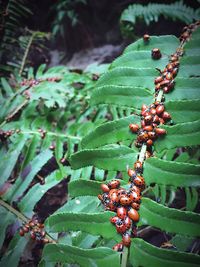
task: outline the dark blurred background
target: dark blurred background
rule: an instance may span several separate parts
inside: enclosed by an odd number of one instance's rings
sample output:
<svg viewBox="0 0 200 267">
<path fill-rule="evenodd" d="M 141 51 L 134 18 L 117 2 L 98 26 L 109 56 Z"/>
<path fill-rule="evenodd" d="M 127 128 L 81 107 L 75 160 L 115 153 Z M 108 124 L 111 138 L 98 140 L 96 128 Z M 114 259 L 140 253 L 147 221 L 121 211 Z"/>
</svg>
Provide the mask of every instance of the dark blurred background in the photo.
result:
<svg viewBox="0 0 200 267">
<path fill-rule="evenodd" d="M 108 1 L 104 0 L 62 0 L 58 1 L 52 0 L 17 0 L 1 0 L 1 40 L 5 39 L 6 23 L 9 19 L 13 22 L 20 25 L 15 29 L 11 29 L 13 38 L 19 38 L 20 35 L 24 35 L 26 30 L 39 31 L 49 34 L 44 42 L 44 46 L 40 46 L 37 42 L 32 44 L 32 49 L 29 55 L 29 64 L 37 68 L 40 64 L 45 63 L 52 65 L 62 64 L 66 64 L 73 67 L 78 67 L 78 59 L 80 59 L 80 68 L 84 67 L 88 64 L 96 60 L 98 62 L 109 62 L 121 53 L 124 47 L 146 33 L 153 35 L 170 34 L 179 35 L 183 26 L 188 22 L 188 18 L 185 18 L 184 14 L 191 13 L 191 21 L 193 15 L 199 8 L 199 0 L 187 1 L 152 1 L 112 0 Z M 135 23 L 119 21 L 123 12 L 128 6 L 134 4 L 138 4 L 142 6 L 146 6 L 150 4 L 164 4 L 171 5 L 176 4 L 172 13 L 177 9 L 177 14 L 165 14 L 165 8 L 158 13 L 158 20 L 148 14 L 150 7 L 148 12 L 143 14 L 139 11 L 134 14 L 128 14 L 128 18 L 135 15 L 136 19 Z M 16 7 L 16 14 L 18 7 L 25 11 L 29 10 L 33 13 L 24 16 L 20 11 L 21 17 L 17 16 L 12 21 L 11 14 L 5 11 L 9 9 L 9 5 Z M 182 8 L 183 15 L 179 12 L 179 8 L 176 3 L 180 3 L 183 6 L 191 9 L 184 12 L 184 8 Z M 7 51 L 7 55 L 1 56 L 1 61 L 5 64 L 10 61 Z M 151 10 L 152 15 L 158 11 Z M 81 59 L 85 56 L 89 60 Z M 150 17 L 151 21 L 147 22 Z"/>
</svg>

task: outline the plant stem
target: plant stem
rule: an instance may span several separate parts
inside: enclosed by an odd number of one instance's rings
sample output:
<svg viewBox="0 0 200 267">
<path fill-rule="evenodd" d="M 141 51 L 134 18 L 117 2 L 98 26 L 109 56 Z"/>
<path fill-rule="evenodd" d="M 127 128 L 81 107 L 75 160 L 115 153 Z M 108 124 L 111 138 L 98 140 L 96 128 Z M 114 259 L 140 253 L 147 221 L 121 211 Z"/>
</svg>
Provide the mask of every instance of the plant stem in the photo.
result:
<svg viewBox="0 0 200 267">
<path fill-rule="evenodd" d="M 46 135 L 58 137 L 69 138 L 79 141 L 81 140 L 81 138 L 77 136 L 70 135 L 64 134 L 58 134 L 54 132 L 50 132 L 50 131 L 46 133 Z M 41 134 L 37 131 L 25 131 L 21 130 L 20 133 L 23 134 L 30 134 L 39 135 Z"/>
<path fill-rule="evenodd" d="M 145 155 L 147 147 L 146 144 L 143 144 L 139 154 L 139 159 L 138 159 L 142 164 L 145 158 Z"/>
<path fill-rule="evenodd" d="M 34 32 L 33 32 L 30 38 L 26 49 L 23 57 L 19 72 L 20 77 L 21 76 L 24 68 L 27 57 L 30 49 L 30 47 L 32 43 L 36 33 Z"/>
<path fill-rule="evenodd" d="M 163 95 L 163 92 L 164 91 L 160 90 L 156 99 L 156 101 L 162 102 L 161 101 Z"/>
<path fill-rule="evenodd" d="M 1 199 L 0 200 L 0 205 L 7 209 L 8 210 L 12 213 L 16 215 L 20 220 L 26 223 L 30 220 L 18 211 L 15 209 L 10 205 Z"/>
<path fill-rule="evenodd" d="M 126 267 L 127 265 L 128 252 L 128 248 L 126 247 L 124 247 L 122 255 L 121 267 Z"/>
</svg>

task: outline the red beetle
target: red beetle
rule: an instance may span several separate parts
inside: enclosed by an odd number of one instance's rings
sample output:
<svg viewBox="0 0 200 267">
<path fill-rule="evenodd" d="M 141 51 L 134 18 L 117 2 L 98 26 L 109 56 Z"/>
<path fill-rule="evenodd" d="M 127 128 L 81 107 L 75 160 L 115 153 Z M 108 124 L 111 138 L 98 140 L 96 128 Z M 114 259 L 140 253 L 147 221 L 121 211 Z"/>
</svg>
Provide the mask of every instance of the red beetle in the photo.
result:
<svg viewBox="0 0 200 267">
<path fill-rule="evenodd" d="M 142 169 L 142 164 L 139 160 L 134 163 L 134 168 L 137 170 L 141 171 Z M 148 135 L 147 134 L 147 136 L 148 136 Z"/>
<path fill-rule="evenodd" d="M 116 211 L 117 209 L 115 202 L 111 201 L 108 203 L 108 209 L 111 211 Z"/>
<path fill-rule="evenodd" d="M 110 181 L 108 184 L 108 187 L 112 189 L 115 189 L 119 187 L 120 185 L 120 181 L 116 180 L 112 180 L 114 181 Z"/>
<path fill-rule="evenodd" d="M 140 193 L 138 193 L 134 191 L 133 191 L 128 195 L 130 196 L 130 200 L 133 202 L 135 202 L 140 203 L 141 197 Z"/>
<path fill-rule="evenodd" d="M 148 139 L 146 143 L 148 147 L 151 147 L 153 145 L 153 141 L 150 139 Z"/>
<path fill-rule="evenodd" d="M 124 219 L 127 215 L 127 210 L 123 207 L 118 207 L 117 210 L 117 215 L 120 219 Z"/>
<path fill-rule="evenodd" d="M 116 224 L 118 220 L 119 222 L 120 218 L 116 216 L 112 217 L 111 216 L 110 221 L 111 223 Z"/>
<path fill-rule="evenodd" d="M 101 188 L 103 192 L 109 192 L 110 191 L 110 187 L 109 189 L 108 185 L 105 184 L 101 184 Z"/>
<path fill-rule="evenodd" d="M 131 207 L 136 210 L 139 210 L 140 206 L 138 203 L 134 202 L 132 204 L 131 202 Z"/>
<path fill-rule="evenodd" d="M 120 252 L 121 251 L 123 250 L 123 244 L 121 243 L 117 243 L 117 244 L 113 246 L 113 250 L 116 251 Z"/>
<path fill-rule="evenodd" d="M 171 119 L 171 115 L 167 112 L 165 110 L 162 115 L 162 118 L 165 120 L 167 120 Z"/>
<path fill-rule="evenodd" d="M 165 129 L 157 128 L 156 127 L 155 131 L 158 136 L 161 135 L 165 135 L 166 134 L 166 130 Z"/>
<path fill-rule="evenodd" d="M 134 170 L 132 169 L 128 169 L 128 173 L 127 171 L 129 177 L 136 177 L 136 174 Z"/>
<path fill-rule="evenodd" d="M 128 233 L 124 233 L 126 234 L 123 234 L 122 241 L 123 245 L 127 247 L 129 247 L 131 243 L 131 239 L 129 234 Z"/>
<path fill-rule="evenodd" d="M 124 196 L 120 197 L 120 204 L 124 206 L 129 205 L 131 203 L 131 199 L 127 196 Z"/>
<path fill-rule="evenodd" d="M 143 37 L 144 42 L 148 42 L 150 40 L 150 36 L 148 34 L 144 34 Z"/>
<path fill-rule="evenodd" d="M 160 104 L 162 105 L 158 105 L 156 108 L 156 112 L 158 116 L 159 115 L 164 111 L 164 105 Z"/>
<path fill-rule="evenodd" d="M 133 133 L 137 133 L 137 132 L 139 129 L 139 125 L 135 124 L 131 124 L 130 123 L 129 128 Z"/>
<path fill-rule="evenodd" d="M 127 215 L 124 220 L 124 224 L 125 224 L 127 230 L 130 229 L 130 228 L 132 224 L 132 223 L 129 217 Z"/>
<path fill-rule="evenodd" d="M 111 201 L 116 202 L 118 203 L 119 201 L 118 191 L 116 189 L 111 189 L 111 191 L 109 192 L 109 196 Z M 112 190 L 116 190 L 114 192 L 110 193 L 112 191 Z"/>
<path fill-rule="evenodd" d="M 138 211 L 132 208 L 128 211 L 128 214 L 129 218 L 133 220 L 135 222 L 139 221 L 139 213 L 137 212 Z"/>
<path fill-rule="evenodd" d="M 129 193 L 132 191 L 136 192 L 138 194 L 142 193 L 141 192 L 140 188 L 138 186 L 134 185 L 132 185 L 130 189 L 130 192 Z"/>
<path fill-rule="evenodd" d="M 146 126 L 142 129 L 149 132 L 153 130 L 153 127 L 150 125 Z"/>
<path fill-rule="evenodd" d="M 22 228 L 20 226 L 19 234 L 20 236 L 24 236 L 24 232 Z"/>
<path fill-rule="evenodd" d="M 126 231 L 126 225 L 121 221 L 116 223 L 116 228 L 118 233 L 125 233 Z"/>
<path fill-rule="evenodd" d="M 101 194 L 98 194 L 98 199 L 101 201 L 103 201 L 103 198 Z"/>
<path fill-rule="evenodd" d="M 134 180 L 134 184 L 139 187 L 141 187 L 145 185 L 145 182 L 143 177 L 141 176 L 137 176 Z"/>
<path fill-rule="evenodd" d="M 152 48 L 151 54 L 152 58 L 156 60 L 160 59 L 162 55 L 159 49 L 158 48 L 154 48 L 153 50 Z"/>
</svg>

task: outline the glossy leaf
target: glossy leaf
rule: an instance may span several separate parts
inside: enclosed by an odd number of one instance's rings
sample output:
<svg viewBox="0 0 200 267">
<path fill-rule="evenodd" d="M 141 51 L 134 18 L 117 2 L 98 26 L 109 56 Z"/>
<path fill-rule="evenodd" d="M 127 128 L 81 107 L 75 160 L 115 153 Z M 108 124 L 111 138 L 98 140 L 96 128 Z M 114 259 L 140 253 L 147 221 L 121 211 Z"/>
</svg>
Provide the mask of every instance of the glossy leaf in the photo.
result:
<svg viewBox="0 0 200 267">
<path fill-rule="evenodd" d="M 162 138 L 159 138 L 155 143 L 155 147 L 156 151 L 160 152 L 164 149 L 171 149 L 176 147 L 187 146 L 194 146 L 199 144 L 200 136 L 200 122 L 198 119 L 197 121 L 184 123 L 179 124 L 171 126 L 162 126 L 162 128 L 165 128 L 167 132 L 167 135 Z"/>
<path fill-rule="evenodd" d="M 58 184 L 62 176 L 59 170 L 53 172 L 48 176 L 45 179 L 45 183 L 46 184 L 42 185 L 39 183 L 38 183 L 29 190 L 28 192 L 22 199 L 19 203 L 18 206 L 20 209 L 26 216 L 31 217 L 30 215 L 34 212 L 31 211 L 35 208 L 34 207 L 36 204 L 48 190 L 57 184 Z"/>
<path fill-rule="evenodd" d="M 200 215 L 192 212 L 187 211 L 183 211 L 171 208 L 166 207 L 151 200 L 146 198 L 143 198 L 139 213 L 140 213 L 140 218 L 139 225 L 150 225 L 154 227 L 156 227 L 166 232 L 175 233 L 184 235 L 195 236 L 200 236 L 200 227 L 199 229 L 200 221 Z"/>
<path fill-rule="evenodd" d="M 17 198 L 21 196 L 33 179 L 35 175 L 39 172 L 42 167 L 52 156 L 52 152 L 49 150 L 44 150 L 44 151 L 37 155 L 25 168 L 21 173 L 17 180 L 13 186 L 5 197 L 8 199 L 12 198 L 12 200 L 16 200 Z"/>
<path fill-rule="evenodd" d="M 72 246 L 70 246 L 59 244 L 50 244 L 46 246 L 45 247 L 43 251 L 43 257 L 46 262 L 52 262 L 56 263 L 57 262 L 73 264 L 78 264 L 83 267 L 91 267 L 95 266 L 98 267 L 107 266 L 111 266 L 120 267 L 120 254 L 108 248 L 103 248 L 105 247 L 100 248 L 88 249 L 83 249 Z M 40 267 L 46 265 L 39 265 Z"/>
<path fill-rule="evenodd" d="M 200 185 L 200 165 L 195 165 L 193 164 L 170 161 L 162 160 L 161 159 L 152 157 L 152 158 L 147 159 L 145 162 L 144 173 L 145 181 L 148 185 L 152 183 L 155 183 L 159 185 L 170 185 L 180 187 L 189 187 L 187 186 L 195 187 L 199 187 Z"/>
<path fill-rule="evenodd" d="M 168 62 L 168 56 L 165 54 L 162 55 L 161 59 L 157 60 L 152 59 L 151 54 L 151 50 L 147 51 L 135 51 L 126 53 L 119 57 L 111 64 L 111 68 L 115 68 L 119 66 L 131 67 L 136 68 L 151 68 L 155 69 L 156 68 L 163 69 Z"/>
<path fill-rule="evenodd" d="M 200 78 L 178 78 L 178 75 L 176 79 L 175 77 L 175 86 L 174 90 L 170 93 L 166 95 L 166 101 L 187 100 L 195 100 L 200 99 L 199 91 L 200 85 Z"/>
<path fill-rule="evenodd" d="M 156 47 L 160 49 L 161 52 L 166 54 L 171 55 L 176 49 L 179 44 L 179 41 L 177 37 L 170 35 L 165 35 L 161 36 L 150 36 L 150 38 L 149 42 L 144 42 L 143 38 L 141 38 L 135 42 L 129 45 L 124 51 L 124 53 L 127 53 L 133 51 L 149 51 Z M 166 44 L 167 42 L 167 46 Z"/>
<path fill-rule="evenodd" d="M 0 228 L 0 248 L 2 247 L 6 232 L 7 227 L 13 223 L 15 221 L 16 217 L 11 213 L 7 211 L 8 210 L 1 206 L 0 207 L 0 215 L 1 219 Z"/>
<path fill-rule="evenodd" d="M 23 238 L 17 233 L 14 237 L 9 244 L 8 248 L 4 255 L 3 256 L 0 261 L 0 267 L 7 266 L 17 267 L 19 263 L 21 254 L 22 254 L 27 243 L 27 239 L 25 238 Z"/>
<path fill-rule="evenodd" d="M 140 109 L 141 105 L 145 102 L 146 104 L 150 104 L 152 99 L 150 91 L 146 89 L 140 90 L 143 89 L 139 87 L 127 86 L 118 86 L 108 85 L 110 86 L 104 85 L 106 86 L 99 87 L 94 91 L 90 101 L 91 105 L 108 104 L 113 105 L 117 105 L 123 107 L 131 107 L 136 109 Z"/>
<path fill-rule="evenodd" d="M 18 159 L 19 155 L 23 148 L 27 139 L 27 136 L 20 136 L 16 143 L 13 143 L 9 150 L 4 156 L 1 161 L 0 165 L 1 179 L 1 185 L 8 179 Z M 7 166 L 7 168 L 4 167 Z"/>
<path fill-rule="evenodd" d="M 141 239 L 137 238 L 133 239 L 132 245 L 130 251 L 130 261 L 133 266 L 133 267 L 137 267 L 141 266 L 146 267 L 175 267 L 173 266 L 180 267 L 198 267 L 200 264 L 200 256 L 192 254 L 174 251 L 159 248 L 152 245 L 148 243 Z"/>
<path fill-rule="evenodd" d="M 180 101 L 172 101 L 166 102 L 165 106 L 167 111 L 169 112 L 171 116 L 173 121 L 175 124 L 182 123 L 190 122 L 198 120 L 200 117 L 200 100 L 184 100 Z"/>
<path fill-rule="evenodd" d="M 128 127 L 130 123 L 134 123 L 139 124 L 140 121 L 139 116 L 131 115 L 131 116 L 103 124 L 95 129 L 95 130 L 91 132 L 83 138 L 81 142 L 81 146 L 83 149 L 94 148 L 100 147 L 109 144 L 114 143 L 125 140 L 131 140 L 135 137 L 133 133 L 130 131 Z"/>
<path fill-rule="evenodd" d="M 83 150 L 74 154 L 70 157 L 70 160 L 72 168 L 77 169 L 83 167 L 89 166 L 93 166 L 97 167 L 101 169 L 110 170 L 119 170 L 123 171 L 126 170 L 127 165 L 131 166 L 136 159 L 137 158 L 137 154 L 136 150 L 129 148 L 125 146 L 113 146 L 111 147 L 105 147 L 97 149 L 89 150 Z"/>
<path fill-rule="evenodd" d="M 153 88 L 149 85 L 154 82 L 154 80 L 158 73 L 158 71 L 153 68 L 148 68 L 144 66 L 143 68 L 139 68 L 125 67 L 124 65 L 117 67 L 119 68 L 112 69 L 110 70 L 102 76 L 100 78 L 97 83 L 95 87 L 95 89 L 106 85 L 107 86 L 109 85 L 133 87 L 138 88 L 138 87 L 143 88 L 147 88 L 152 92 L 153 92 Z"/>
<path fill-rule="evenodd" d="M 70 195 L 71 197 L 80 196 L 96 196 L 101 193 L 101 189 L 100 188 L 101 182 L 94 181 L 78 180 L 74 180 L 76 181 L 71 181 L 69 184 L 69 189 Z"/>
<path fill-rule="evenodd" d="M 120 240 L 120 236 L 118 235 L 114 226 L 110 223 L 109 218 L 115 214 L 111 212 L 91 213 L 92 214 L 84 213 L 78 213 L 64 212 L 66 213 L 61 213 L 53 215 L 52 215 L 47 219 L 46 223 L 50 230 L 50 232 L 54 232 L 71 231 L 69 230 L 76 231 L 81 231 L 89 233 L 95 235 L 100 235 L 104 237 L 106 239 L 112 238 L 118 241 Z"/>
</svg>

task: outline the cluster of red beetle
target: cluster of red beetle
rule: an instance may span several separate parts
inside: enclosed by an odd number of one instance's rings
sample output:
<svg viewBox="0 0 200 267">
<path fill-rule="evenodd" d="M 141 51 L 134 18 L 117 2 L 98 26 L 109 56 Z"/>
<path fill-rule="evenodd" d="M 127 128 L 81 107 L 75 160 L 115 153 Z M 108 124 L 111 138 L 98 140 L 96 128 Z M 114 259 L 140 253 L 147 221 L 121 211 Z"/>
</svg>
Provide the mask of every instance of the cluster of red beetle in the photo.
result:
<svg viewBox="0 0 200 267">
<path fill-rule="evenodd" d="M 122 251 L 124 246 L 130 247 L 131 241 L 131 237 L 135 237 L 137 235 L 136 224 L 139 220 L 139 215 L 138 211 L 140 207 L 141 197 L 141 193 L 145 186 L 145 181 L 142 175 L 143 171 L 143 162 L 136 161 L 134 165 L 134 169 L 128 169 L 128 172 L 130 185 L 128 190 L 120 187 L 120 181 L 116 180 L 111 181 L 106 184 L 102 184 L 101 188 L 104 193 L 98 196 L 106 210 L 115 211 L 117 216 L 111 217 L 110 221 L 115 225 L 117 232 L 122 235 L 122 241 L 114 246 L 113 249 L 117 251 Z M 129 127 L 132 132 L 137 134 L 137 138 L 135 142 L 136 147 L 141 147 L 144 143 L 147 148 L 145 158 L 152 156 L 152 146 L 156 138 L 166 134 L 166 130 L 158 127 L 168 122 L 171 118 L 170 114 L 166 111 L 161 96 L 161 101 L 155 100 L 155 102 L 148 107 L 147 105 L 143 105 L 141 109 L 141 127 L 137 124 L 130 124 Z M 159 75 L 155 80 L 155 99 L 158 95 L 162 89 L 163 94 L 169 93 L 174 87 L 175 83 L 174 79 L 178 73 L 179 63 L 179 59 L 183 54 L 183 44 L 189 39 L 192 32 L 200 25 L 200 21 L 196 22 L 184 28 L 180 38 L 181 43 L 174 54 L 170 56 L 169 62 L 166 66 L 163 71 L 159 70 Z M 153 48 L 151 52 L 152 59 L 159 60 L 162 56 L 161 51 L 157 48 Z M 150 41 L 150 35 L 145 34 L 143 38 L 144 42 L 146 43 Z"/>
<path fill-rule="evenodd" d="M 34 219 L 28 222 L 23 224 L 23 226 L 21 226 L 19 232 L 20 236 L 24 236 L 25 234 L 30 232 L 30 238 L 40 243 L 44 243 L 44 244 L 52 242 L 46 237 L 46 233 L 44 229 L 44 224 L 38 222 L 38 220 Z"/>
<path fill-rule="evenodd" d="M 7 131 L 0 129 L 0 141 L 2 142 L 6 141 L 6 139 L 13 135 L 14 133 L 18 133 L 21 131 L 19 129 L 13 130 L 7 130 Z"/>
<path fill-rule="evenodd" d="M 54 82 L 58 82 L 62 79 L 59 77 L 47 77 L 49 78 L 44 78 L 34 79 L 30 78 L 32 79 L 25 79 L 19 84 L 22 86 L 28 86 L 30 87 L 35 86 L 44 81 Z"/>
<path fill-rule="evenodd" d="M 113 249 L 117 251 L 122 251 L 124 245 L 129 247 L 131 242 L 131 237 L 135 237 L 137 233 L 136 232 L 136 224 L 139 219 L 139 215 L 138 211 L 140 207 L 141 197 L 141 193 L 145 186 L 145 182 L 142 176 L 143 167 L 141 161 L 136 161 L 134 165 L 134 170 L 130 169 L 128 170 L 128 174 L 130 177 L 129 182 L 130 180 L 130 186 L 128 190 L 120 187 L 120 180 L 113 180 L 106 184 L 102 184 L 101 187 L 103 194 L 98 196 L 104 206 L 106 210 L 115 211 L 117 214 L 117 216 L 111 217 L 110 222 L 114 224 L 118 233 L 122 234 L 122 241 L 114 246 Z"/>
</svg>

